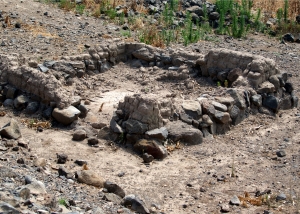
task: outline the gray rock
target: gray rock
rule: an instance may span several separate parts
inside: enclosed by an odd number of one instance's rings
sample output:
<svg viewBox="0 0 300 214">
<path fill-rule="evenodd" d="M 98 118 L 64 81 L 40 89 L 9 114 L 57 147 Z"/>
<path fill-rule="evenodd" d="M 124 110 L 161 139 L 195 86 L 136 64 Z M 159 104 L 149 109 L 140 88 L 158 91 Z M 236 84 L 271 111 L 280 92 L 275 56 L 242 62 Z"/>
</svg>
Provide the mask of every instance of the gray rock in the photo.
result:
<svg viewBox="0 0 300 214">
<path fill-rule="evenodd" d="M 5 138 L 12 139 L 17 139 L 21 137 L 21 134 L 20 129 L 16 120 L 12 119 L 11 120 L 11 121 L 3 127 L 0 131 L 0 135 Z"/>
<path fill-rule="evenodd" d="M 182 108 L 184 109 L 185 113 L 189 115 L 195 119 L 199 119 L 199 118 L 202 114 L 202 109 L 200 103 L 198 101 L 188 100 L 184 100 L 182 104 Z"/>
<path fill-rule="evenodd" d="M 14 99 L 17 95 L 17 89 L 12 87 L 6 86 L 5 90 L 7 92 L 3 94 L 5 95 L 7 99 Z"/>
<path fill-rule="evenodd" d="M 211 12 L 209 15 L 209 19 L 213 21 L 218 20 L 220 16 L 221 15 L 217 12 Z"/>
<path fill-rule="evenodd" d="M 42 167 L 46 166 L 47 163 L 45 158 L 35 158 L 33 161 L 33 165 L 37 167 Z"/>
<path fill-rule="evenodd" d="M 22 109 L 26 108 L 27 105 L 29 101 L 28 97 L 24 96 L 25 95 L 22 95 L 18 96 L 18 97 L 14 99 L 14 107 L 18 110 L 24 110 Z"/>
<path fill-rule="evenodd" d="M 238 77 L 242 75 L 243 71 L 239 68 L 234 68 L 236 69 L 232 69 L 228 74 L 227 79 L 231 82 L 233 82 L 238 79 Z"/>
<path fill-rule="evenodd" d="M 131 134 L 143 134 L 148 130 L 148 126 L 147 125 L 140 122 L 136 120 L 132 119 L 129 119 L 123 123 L 124 126 L 127 132 Z"/>
<path fill-rule="evenodd" d="M 193 117 L 185 113 L 180 113 L 179 116 L 180 116 L 180 120 L 183 121 L 183 122 L 188 124 L 191 125 L 193 124 Z"/>
<path fill-rule="evenodd" d="M 151 154 L 145 153 L 142 155 L 143 160 L 145 163 L 149 163 L 153 161 L 154 159 L 154 158 Z"/>
<path fill-rule="evenodd" d="M 204 16 L 204 13 L 202 8 L 198 6 L 193 6 L 186 9 L 186 10 L 191 13 L 194 13 L 198 16 Z"/>
<path fill-rule="evenodd" d="M 216 110 L 215 111 L 214 117 L 217 122 L 224 124 L 230 123 L 231 121 L 230 115 L 229 113 Z"/>
<path fill-rule="evenodd" d="M 112 118 L 110 122 L 110 126 L 111 130 L 115 133 L 120 133 L 118 134 L 124 133 L 124 131 L 120 125 L 113 119 L 115 118 Z"/>
<path fill-rule="evenodd" d="M 42 112 L 42 116 L 46 119 L 50 119 L 53 111 L 53 107 L 49 107 L 47 108 Z"/>
<path fill-rule="evenodd" d="M 255 94 L 257 95 L 253 95 L 251 98 L 251 101 L 255 106 L 260 107 L 262 104 L 262 96 L 258 94 Z"/>
<path fill-rule="evenodd" d="M 52 115 L 56 120 L 64 125 L 69 125 L 73 122 L 78 119 L 79 114 L 81 113 L 78 109 L 73 106 L 69 106 L 68 108 L 64 109 L 55 108 L 52 113 Z"/>
<path fill-rule="evenodd" d="M 205 114 L 205 115 L 202 116 L 202 122 L 200 123 L 200 127 L 203 128 L 205 128 L 210 126 L 214 123 L 213 122 L 210 117 L 211 116 L 209 116 Z"/>
<path fill-rule="evenodd" d="M 217 79 L 221 81 L 222 83 L 226 82 L 224 81 L 227 80 L 228 72 L 230 71 L 226 70 L 221 70 L 223 71 L 219 71 L 217 75 Z"/>
<path fill-rule="evenodd" d="M 104 187 L 104 179 L 93 171 L 91 170 L 81 170 L 83 171 L 79 171 L 76 173 L 78 182 L 83 183 L 97 187 L 102 188 Z"/>
<path fill-rule="evenodd" d="M 223 112 L 227 112 L 228 109 L 226 105 L 220 103 L 215 101 L 212 101 L 211 104 L 213 105 L 215 109 Z"/>
<path fill-rule="evenodd" d="M 35 180 L 34 179 L 31 183 L 24 186 L 22 187 L 24 188 L 28 188 L 30 190 L 30 194 L 37 194 L 35 195 L 43 194 L 47 193 L 46 188 L 43 182 Z"/>
<path fill-rule="evenodd" d="M 232 124 L 235 125 L 240 124 L 238 123 L 242 122 L 245 117 L 244 110 L 240 110 L 236 105 L 233 105 L 233 107 L 231 109 L 229 113 L 230 113 L 230 116 L 232 120 Z"/>
<path fill-rule="evenodd" d="M 75 141 L 80 141 L 84 140 L 87 136 L 87 134 L 85 130 L 79 129 L 81 130 L 76 130 L 73 135 L 73 138 L 71 138 Z"/>
<path fill-rule="evenodd" d="M 65 164 L 66 163 L 68 159 L 68 155 L 64 154 L 57 154 L 57 163 L 60 164 Z"/>
<path fill-rule="evenodd" d="M 92 137 L 88 139 L 88 144 L 92 146 L 95 145 L 97 145 L 99 142 L 98 138 L 94 137 Z"/>
<path fill-rule="evenodd" d="M 135 68 L 139 68 L 143 65 L 142 64 L 140 60 L 133 60 L 131 63 L 131 67 Z"/>
<path fill-rule="evenodd" d="M 75 160 L 75 162 L 74 163 L 80 166 L 84 166 L 82 165 L 87 164 L 87 161 L 83 160 Z"/>
<path fill-rule="evenodd" d="M 293 108 L 297 108 L 298 106 L 298 100 L 299 100 L 297 96 L 292 96 L 292 106 Z"/>
<path fill-rule="evenodd" d="M 42 64 L 38 64 L 38 68 L 39 68 L 41 72 L 45 73 L 50 70 L 48 69 L 50 68 L 48 68 Z"/>
<path fill-rule="evenodd" d="M 146 48 L 142 48 L 138 50 L 137 50 L 132 53 L 133 56 L 139 59 L 145 60 L 145 61 L 149 62 L 154 60 L 154 54 L 150 53 L 150 51 Z"/>
<path fill-rule="evenodd" d="M 0 200 L 0 213 L 7 214 L 5 213 L 14 214 L 21 214 L 21 212 L 9 204 L 4 202 L 1 202 Z"/>
<path fill-rule="evenodd" d="M 81 101 L 81 97 L 79 96 L 73 96 L 71 101 L 71 105 L 75 107 L 80 105 Z"/>
<path fill-rule="evenodd" d="M 125 191 L 118 185 L 112 182 L 108 181 L 107 180 L 104 184 L 104 188 L 107 189 L 108 192 L 111 193 L 115 194 L 122 198 L 125 197 Z"/>
<path fill-rule="evenodd" d="M 87 114 L 89 110 L 85 105 L 80 104 L 80 106 L 79 104 L 76 108 L 80 111 L 79 117 L 82 118 L 86 117 Z"/>
<path fill-rule="evenodd" d="M 228 204 L 222 204 L 221 208 L 221 212 L 225 213 L 230 212 L 230 208 Z"/>
<path fill-rule="evenodd" d="M 115 204 L 121 204 L 122 200 L 123 199 L 119 196 L 115 194 L 111 193 L 105 193 L 102 199 L 108 201 L 113 202 Z"/>
<path fill-rule="evenodd" d="M 132 194 L 133 195 L 128 195 L 124 197 L 121 204 L 124 206 L 128 206 L 133 210 L 141 214 L 148 214 L 150 213 L 145 204 L 140 198 Z"/>
<path fill-rule="evenodd" d="M 25 110 L 27 114 L 33 114 L 38 111 L 39 107 L 39 102 L 29 102 Z"/>
<path fill-rule="evenodd" d="M 14 104 L 14 100 L 12 99 L 5 99 L 4 103 L 3 101 L 3 106 L 9 108 L 13 108 Z"/>
<path fill-rule="evenodd" d="M 16 178 L 18 175 L 13 169 L 2 166 L 1 168 L 0 166 L 0 178 Z"/>
<path fill-rule="evenodd" d="M 167 128 L 169 132 L 169 138 L 174 142 L 180 141 L 180 142 L 191 145 L 201 144 L 203 140 L 203 136 L 202 132 L 198 129 L 194 128 L 191 126 L 183 123 L 179 121 L 171 123 L 169 123 L 167 124 Z"/>
<path fill-rule="evenodd" d="M 294 89 L 292 83 L 285 83 L 284 87 L 287 93 L 292 93 L 292 92 Z"/>
<path fill-rule="evenodd" d="M 280 105 L 279 104 L 279 99 L 274 96 L 270 95 L 263 98 L 263 106 L 270 109 L 275 111 L 276 113 L 278 110 Z"/>
<path fill-rule="evenodd" d="M 238 90 L 234 89 L 228 89 L 227 92 L 234 100 L 234 104 L 240 109 L 242 109 L 242 110 L 246 108 L 246 103 L 244 98 L 242 94 L 241 96 L 242 92 L 241 94 Z"/>
<path fill-rule="evenodd" d="M 202 109 L 204 114 L 213 115 L 215 114 L 215 108 L 212 104 L 207 101 L 203 101 L 205 102 L 202 102 Z"/>
<path fill-rule="evenodd" d="M 275 86 L 271 83 L 268 81 L 264 82 L 259 86 L 259 88 L 257 89 L 257 93 L 261 94 L 268 93 L 266 94 L 271 93 L 275 92 Z"/>
<path fill-rule="evenodd" d="M 273 75 L 269 77 L 269 82 L 273 84 L 274 85 L 276 92 L 280 87 L 280 83 L 279 78 L 275 75 Z"/>
<path fill-rule="evenodd" d="M 287 197 L 286 196 L 284 193 L 280 193 L 280 194 L 276 196 L 276 201 L 286 200 Z"/>
<path fill-rule="evenodd" d="M 280 100 L 280 104 L 279 109 L 285 110 L 293 108 L 292 107 L 292 98 L 289 94 L 289 96 L 287 96 L 283 98 Z"/>
<path fill-rule="evenodd" d="M 278 157 L 285 157 L 286 155 L 285 151 L 283 150 L 279 150 L 281 151 L 277 151 L 276 154 Z"/>
<path fill-rule="evenodd" d="M 168 129 L 167 131 L 166 127 L 162 127 L 160 128 L 151 130 L 146 132 L 145 135 L 148 138 L 152 139 L 165 140 L 168 136 Z"/>
<path fill-rule="evenodd" d="M 168 156 L 166 155 L 168 154 L 166 148 L 161 145 L 160 143 L 155 141 L 156 140 L 150 140 L 142 139 L 135 143 L 134 148 L 137 151 L 141 153 L 145 153 L 145 152 L 152 155 L 154 158 L 159 159 L 163 159 Z"/>
<path fill-rule="evenodd" d="M 239 199 L 235 194 L 231 200 L 230 201 L 231 206 L 232 205 L 236 205 L 239 206 L 241 202 L 240 201 Z"/>
</svg>

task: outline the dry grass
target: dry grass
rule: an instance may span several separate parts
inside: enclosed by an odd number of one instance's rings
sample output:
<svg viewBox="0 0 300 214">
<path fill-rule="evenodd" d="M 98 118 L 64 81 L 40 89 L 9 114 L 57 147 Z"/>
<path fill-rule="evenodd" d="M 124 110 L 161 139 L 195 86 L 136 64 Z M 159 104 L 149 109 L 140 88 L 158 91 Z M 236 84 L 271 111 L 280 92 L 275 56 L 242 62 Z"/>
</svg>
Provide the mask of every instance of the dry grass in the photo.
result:
<svg viewBox="0 0 300 214">
<path fill-rule="evenodd" d="M 40 127 L 46 129 L 52 128 L 51 127 L 51 122 L 47 121 L 40 121 L 36 119 L 24 119 L 20 121 L 22 122 L 20 123 L 22 123 L 28 127 L 29 128 L 36 128 Z"/>
<path fill-rule="evenodd" d="M 256 9 L 261 8 L 265 17 L 264 16 L 265 19 L 272 18 L 276 18 L 276 13 L 279 8 L 284 8 L 284 0 L 253 0 L 253 8 Z M 300 1 L 298 0 L 289 0 L 288 16 L 290 20 L 295 20 L 295 17 L 300 14 Z"/>
<path fill-rule="evenodd" d="M 52 34 L 47 31 L 47 29 L 46 29 L 42 26 L 38 25 L 34 24 L 36 25 L 31 25 L 24 23 L 22 25 L 24 29 L 28 30 L 29 31 L 35 36 L 42 35 L 40 36 L 51 38 L 59 38 L 56 34 Z"/>
</svg>

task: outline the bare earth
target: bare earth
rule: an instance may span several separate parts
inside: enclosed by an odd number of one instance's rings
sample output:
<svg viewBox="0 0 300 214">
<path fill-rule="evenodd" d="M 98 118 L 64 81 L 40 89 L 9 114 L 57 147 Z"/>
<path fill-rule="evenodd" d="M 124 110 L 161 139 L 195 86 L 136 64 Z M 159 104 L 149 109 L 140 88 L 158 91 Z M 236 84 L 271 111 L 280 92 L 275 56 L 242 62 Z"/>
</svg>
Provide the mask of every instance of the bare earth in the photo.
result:
<svg viewBox="0 0 300 214">
<path fill-rule="evenodd" d="M 243 196 L 246 190 L 253 199 L 256 191 L 272 190 L 270 205 L 255 206 L 248 203 L 247 207 L 230 205 L 230 213 L 262 213 L 269 209 L 274 213 L 296 213 L 300 208 L 300 124 L 299 126 L 300 114 L 298 107 L 291 110 L 281 111 L 275 117 L 259 114 L 251 115 L 224 135 L 215 136 L 205 140 L 201 145 L 191 146 L 182 145 L 181 149 L 174 149 L 164 161 L 155 161 L 148 165 L 144 164 L 142 158 L 133 152 L 130 145 L 119 145 L 102 139 L 99 147 L 89 147 L 86 140 L 79 142 L 72 141 L 73 127 L 55 127 L 39 132 L 21 125 L 22 138 L 29 143 L 30 151 L 22 150 L 15 152 L 10 150 L 0 153 L 0 157 L 7 157 L 9 161 L 1 161 L 0 166 L 15 166 L 15 170 L 23 174 L 32 173 L 29 169 L 19 167 L 15 160 L 21 157 L 25 158 L 26 165 L 32 166 L 32 156 L 43 157 L 48 161 L 45 170 L 33 173 L 35 177 L 45 182 L 47 190 L 59 198 L 75 198 L 85 204 L 104 207 L 108 214 L 117 212 L 110 207 L 118 206 L 101 200 L 99 196 L 100 189 L 83 184 L 71 183 L 57 177 L 56 165 L 56 153 L 68 154 L 69 160 L 64 166 L 73 171 L 81 168 L 72 162 L 78 158 L 88 161 L 88 167 L 103 177 L 120 185 L 127 194 L 135 194 L 141 197 L 149 208 L 158 213 L 220 213 L 221 205 L 227 204 L 234 195 Z M 39 61 L 56 59 L 65 55 L 72 55 L 86 52 L 84 45 L 92 45 L 105 39 L 100 35 L 111 35 L 111 37 L 120 37 L 119 25 L 107 24 L 106 20 L 83 16 L 76 16 L 72 13 L 62 11 L 58 8 L 30 0 L 1 0 L 0 9 L 4 17 L 12 13 L 17 15 L 15 19 L 11 19 L 12 25 L 17 22 L 21 23 L 21 28 L 8 27 L 0 29 L 0 43 L 4 42 L 6 46 L 0 46 L 0 54 L 22 53 L 26 57 Z M 78 120 L 76 126 L 88 127 L 91 121 L 100 121 L 108 124 L 118 103 L 126 95 L 137 93 L 154 93 L 164 95 L 171 93 L 188 98 L 196 98 L 207 91 L 213 91 L 215 86 L 198 77 L 194 79 L 194 90 L 184 90 L 179 82 L 159 82 L 154 79 L 161 71 L 144 73 L 121 62 L 108 71 L 77 82 L 83 89 L 80 95 L 83 100 L 88 100 L 92 103 L 87 107 L 97 116 Z M 300 79 L 298 75 L 300 51 L 300 44 L 281 44 L 278 40 L 262 35 L 249 34 L 248 38 L 244 40 L 227 39 L 224 35 L 217 37 L 217 41 L 211 42 L 201 41 L 186 48 L 204 53 L 215 47 L 220 47 L 253 53 L 274 59 L 282 71 L 287 71 L 295 88 L 296 96 L 300 96 L 299 91 Z M 1 107 L 1 111 L 5 111 L 6 115 L 0 118 L 0 126 L 5 125 L 12 117 L 21 123 L 24 115 Z M 273 199 L 280 193 L 287 195 L 287 200 L 278 202 Z M 276 155 L 277 150 L 285 150 L 286 156 L 281 158 Z M 170 48 L 185 48 L 180 45 L 175 45 Z M 103 102 L 102 112 L 97 111 Z M 225 175 L 225 181 L 217 180 Z M 91 135 L 95 135 L 96 131 L 91 129 Z M 147 80 L 145 86 L 140 83 Z M 43 14 L 48 11 L 48 16 Z M 118 175 L 124 172 L 124 176 Z"/>
</svg>

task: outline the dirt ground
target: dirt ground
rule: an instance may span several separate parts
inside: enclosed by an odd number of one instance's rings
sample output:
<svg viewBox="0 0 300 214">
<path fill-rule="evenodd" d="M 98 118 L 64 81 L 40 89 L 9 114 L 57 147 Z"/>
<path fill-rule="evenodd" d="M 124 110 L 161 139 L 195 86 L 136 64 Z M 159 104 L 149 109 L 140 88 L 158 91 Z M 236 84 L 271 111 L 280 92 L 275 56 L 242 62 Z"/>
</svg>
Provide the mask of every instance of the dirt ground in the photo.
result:
<svg viewBox="0 0 300 214">
<path fill-rule="evenodd" d="M 247 191 L 253 199 L 256 192 L 270 189 L 272 193 L 268 202 L 258 207 L 246 201 L 245 206 L 230 206 L 230 213 L 262 213 L 268 209 L 274 213 L 296 213 L 300 208 L 300 116 L 299 107 L 291 110 L 281 111 L 275 117 L 259 114 L 250 114 L 248 118 L 225 134 L 205 139 L 201 145 L 189 146 L 183 145 L 171 152 L 169 156 L 162 161 L 155 161 L 148 165 L 144 164 L 142 158 L 133 152 L 130 145 L 117 144 L 103 140 L 98 147 L 89 147 L 86 141 L 78 142 L 72 141 L 73 127 L 55 127 L 39 132 L 21 125 L 22 138 L 30 143 L 31 153 L 19 152 L 10 164 L 1 160 L 0 164 L 12 166 L 18 157 L 24 156 L 30 163 L 30 155 L 46 158 L 48 170 L 50 174 L 55 173 L 56 153 L 66 153 L 70 160 L 82 159 L 88 161 L 88 166 L 106 179 L 116 182 L 128 193 L 140 196 L 150 208 L 156 206 L 157 213 L 177 214 L 182 213 L 220 213 L 221 206 L 228 203 L 234 195 L 243 196 Z M 84 45 L 92 45 L 105 39 L 101 35 L 107 34 L 113 37 L 120 37 L 119 26 L 108 24 L 103 20 L 62 11 L 57 8 L 31 0 L 1 0 L 0 7 L 3 16 L 15 13 L 16 17 L 11 19 L 12 27 L 0 29 L 0 41 L 6 44 L 0 47 L 0 54 L 22 53 L 26 57 L 36 60 L 42 61 L 85 52 Z M 79 120 L 75 126 L 88 127 L 91 122 L 98 121 L 108 124 L 118 103 L 126 95 L 137 93 L 153 93 L 165 95 L 174 92 L 178 97 L 193 98 L 205 93 L 213 93 L 215 86 L 200 77 L 192 80 L 195 86 L 193 90 L 184 90 L 179 82 L 164 82 L 154 80 L 161 71 L 144 73 L 138 69 L 131 68 L 128 64 L 121 63 L 104 73 L 93 76 L 76 84 L 82 86 L 81 99 L 90 101 L 88 118 Z M 258 54 L 275 60 L 281 70 L 289 73 L 297 95 L 299 98 L 299 68 L 300 44 L 280 44 L 279 40 L 263 35 L 250 34 L 247 39 L 240 40 L 228 39 L 224 36 L 218 36 L 215 42 L 200 41 L 185 48 L 204 53 L 215 47 L 221 47 Z M 83 188 L 83 198 L 78 192 L 77 197 L 82 199 L 87 198 L 95 203 L 100 203 L 97 197 L 99 189 L 87 185 L 62 183 L 66 190 L 55 194 L 59 197 L 72 198 L 72 193 L 67 188 Z M 0 126 L 5 125 L 12 117 L 21 122 L 25 115 L 1 108 L 6 112 L 5 116 L 0 118 Z M 43 180 L 52 193 L 57 191 L 49 181 L 45 172 L 39 172 L 36 176 Z M 275 197 L 282 192 L 287 196 L 287 200 L 276 202 Z M 78 167 L 71 160 L 66 164 L 67 168 L 74 170 Z M 276 152 L 283 149 L 286 153 L 286 157 L 277 157 Z M 21 28 L 13 28 L 15 22 L 21 23 Z M 172 45 L 171 48 L 184 48 L 180 45 Z M 141 85 L 141 80 L 148 80 L 145 85 Z M 102 112 L 97 111 L 103 102 Z"/>
</svg>

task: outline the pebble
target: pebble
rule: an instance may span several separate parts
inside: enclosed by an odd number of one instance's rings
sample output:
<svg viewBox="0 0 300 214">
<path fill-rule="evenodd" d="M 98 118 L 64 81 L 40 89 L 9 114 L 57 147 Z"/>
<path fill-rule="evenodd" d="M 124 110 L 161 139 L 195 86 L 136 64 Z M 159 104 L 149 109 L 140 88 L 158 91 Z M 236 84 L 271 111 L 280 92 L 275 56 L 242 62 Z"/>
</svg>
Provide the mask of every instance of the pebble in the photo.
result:
<svg viewBox="0 0 300 214">
<path fill-rule="evenodd" d="M 239 199 L 235 194 L 231 200 L 230 201 L 231 206 L 232 205 L 236 205 L 239 206 L 241 202 L 240 201 Z"/>
</svg>

